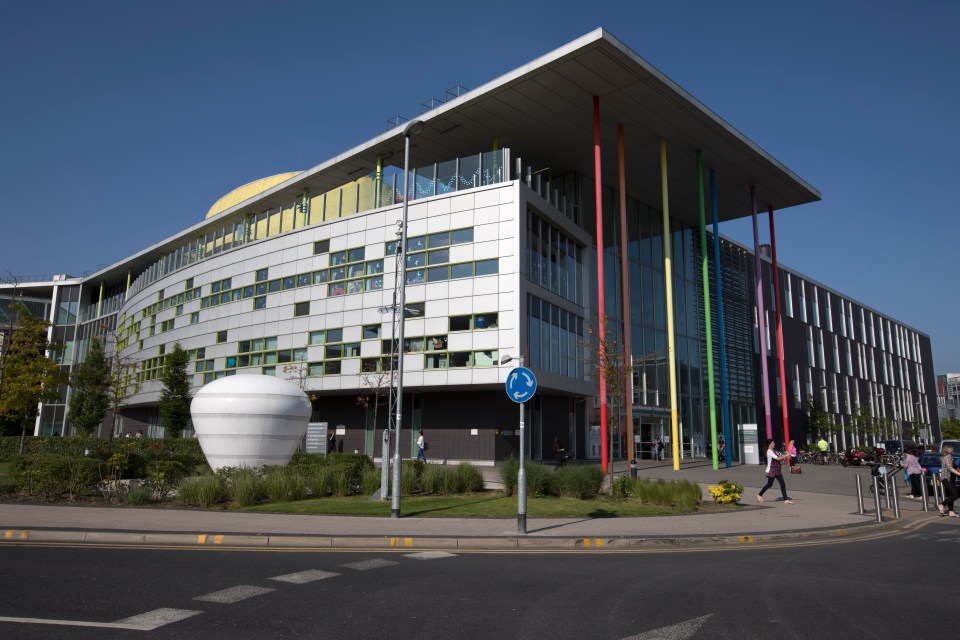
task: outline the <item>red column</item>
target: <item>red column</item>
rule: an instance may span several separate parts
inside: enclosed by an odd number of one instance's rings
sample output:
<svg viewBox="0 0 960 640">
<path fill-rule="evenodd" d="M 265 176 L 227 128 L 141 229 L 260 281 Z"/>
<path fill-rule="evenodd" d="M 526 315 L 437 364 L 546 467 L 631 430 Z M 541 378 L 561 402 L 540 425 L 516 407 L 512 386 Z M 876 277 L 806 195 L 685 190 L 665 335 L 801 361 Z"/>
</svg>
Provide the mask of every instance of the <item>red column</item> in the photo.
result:
<svg viewBox="0 0 960 640">
<path fill-rule="evenodd" d="M 598 335 L 600 351 L 605 351 L 605 332 L 604 275 L 604 266 L 603 255 L 604 249 L 602 219 L 602 184 L 600 134 L 600 113 L 599 96 L 593 96 L 594 124 L 594 152 L 596 231 L 597 255 L 598 304 Z M 601 464 L 603 473 L 608 473 L 608 459 L 609 453 L 608 438 L 606 382 L 601 368 L 598 372 L 599 381 L 601 436 Z M 600 365 L 604 364 L 601 357 Z"/>
<path fill-rule="evenodd" d="M 784 359 L 782 329 L 780 293 L 776 247 L 776 239 L 774 221 L 774 211 L 772 205 L 768 205 L 768 213 L 770 229 L 772 260 L 772 274 L 774 289 L 776 330 L 777 340 L 781 394 L 782 416 L 784 435 L 784 448 L 789 442 L 788 407 Z"/>
</svg>

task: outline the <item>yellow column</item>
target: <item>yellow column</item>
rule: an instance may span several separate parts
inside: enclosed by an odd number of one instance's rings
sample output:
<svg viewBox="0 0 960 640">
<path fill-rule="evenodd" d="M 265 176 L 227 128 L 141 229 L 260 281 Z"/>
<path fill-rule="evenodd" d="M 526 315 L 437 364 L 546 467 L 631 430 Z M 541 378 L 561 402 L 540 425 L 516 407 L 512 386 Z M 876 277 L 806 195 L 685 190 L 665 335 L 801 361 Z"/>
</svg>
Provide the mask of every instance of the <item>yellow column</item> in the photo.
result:
<svg viewBox="0 0 960 640">
<path fill-rule="evenodd" d="M 97 310 L 97 316 L 99 317 L 101 313 L 104 291 L 104 284 L 101 280 L 99 291 L 99 296 Z"/>
<path fill-rule="evenodd" d="M 672 278 L 671 241 L 669 215 L 668 182 L 667 169 L 667 144 L 665 138 L 661 138 L 660 143 L 662 205 L 664 256 L 664 263 L 666 302 L 668 343 L 668 357 L 671 412 L 671 445 L 674 470 L 679 470 L 679 431 L 678 420 L 677 377 L 676 373 L 673 289 Z"/>
<path fill-rule="evenodd" d="M 128 269 L 126 283 L 126 290 L 125 295 L 128 294 L 131 282 L 131 273 L 130 269 Z"/>
</svg>

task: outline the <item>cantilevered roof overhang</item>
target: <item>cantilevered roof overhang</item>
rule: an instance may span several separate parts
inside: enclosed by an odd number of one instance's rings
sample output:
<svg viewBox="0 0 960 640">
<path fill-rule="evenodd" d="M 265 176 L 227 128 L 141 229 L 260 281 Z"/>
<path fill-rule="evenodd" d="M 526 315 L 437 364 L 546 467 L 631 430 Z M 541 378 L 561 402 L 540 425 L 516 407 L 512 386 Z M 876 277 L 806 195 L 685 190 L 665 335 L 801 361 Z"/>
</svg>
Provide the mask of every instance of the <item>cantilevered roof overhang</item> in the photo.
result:
<svg viewBox="0 0 960 640">
<path fill-rule="evenodd" d="M 821 199 L 819 192 L 603 29 L 598 29 L 417 117 L 426 125 L 412 140 L 411 167 L 419 167 L 492 149 L 494 139 L 536 170 L 544 170 L 544 175 L 561 175 L 574 170 L 593 178 L 593 96 L 600 96 L 603 184 L 618 185 L 617 124 L 624 124 L 627 196 L 659 209 L 661 201 L 659 151 L 659 138 L 667 138 L 670 214 L 695 225 L 698 221 L 695 151 L 702 149 L 704 168 L 717 170 L 719 219 L 725 221 L 751 214 L 749 187 L 755 184 L 759 209 L 769 206 L 779 210 Z M 108 279 L 149 264 L 162 251 L 235 218 L 291 202 L 307 188 L 313 195 L 334 189 L 375 170 L 378 154 L 389 165 L 403 166 L 403 126 L 397 127 L 229 208 L 93 276 Z M 592 199 L 592 193 L 583 193 L 584 204 Z"/>
<path fill-rule="evenodd" d="M 819 192 L 603 29 L 598 29 L 570 43 L 418 117 L 427 125 L 412 141 L 411 166 L 418 167 L 492 148 L 493 138 L 526 163 L 555 176 L 574 170 L 593 177 L 593 95 L 600 98 L 603 183 L 617 185 L 617 124 L 624 124 L 628 196 L 659 208 L 660 200 L 659 138 L 667 138 L 671 214 L 694 223 L 698 211 L 694 151 L 702 149 L 705 169 L 716 169 L 718 176 L 718 203 L 721 221 L 750 215 L 749 185 L 756 185 L 760 210 L 772 205 L 777 210 L 820 200 Z M 271 192 L 284 201 L 307 185 L 313 193 L 335 188 L 374 168 L 378 154 L 388 158 L 388 164 L 402 164 L 402 127 L 395 128 L 264 193 L 264 205 L 272 207 Z"/>
</svg>

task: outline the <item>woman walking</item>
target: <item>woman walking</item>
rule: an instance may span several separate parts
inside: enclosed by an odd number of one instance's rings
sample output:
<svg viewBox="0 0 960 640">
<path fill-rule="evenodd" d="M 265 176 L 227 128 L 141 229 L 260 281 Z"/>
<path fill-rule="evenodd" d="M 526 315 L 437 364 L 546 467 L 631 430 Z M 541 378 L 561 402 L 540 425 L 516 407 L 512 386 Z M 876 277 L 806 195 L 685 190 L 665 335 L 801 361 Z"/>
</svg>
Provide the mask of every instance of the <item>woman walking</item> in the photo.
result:
<svg viewBox="0 0 960 640">
<path fill-rule="evenodd" d="M 795 447 L 795 441 L 791 439 L 788 444 L 786 448 L 787 453 L 789 456 L 791 466 L 796 466 L 799 461 L 796 445 Z"/>
<path fill-rule="evenodd" d="M 767 482 L 760 491 L 757 497 L 758 502 L 763 502 L 763 494 L 772 486 L 775 478 L 779 483 L 784 503 L 789 504 L 795 503 L 788 497 L 783 479 L 781 463 L 785 461 L 789 460 L 789 454 L 779 454 L 775 449 L 775 441 L 769 438 L 766 442 L 766 453 L 767 463 L 766 470 Z"/>
<path fill-rule="evenodd" d="M 922 494 L 921 483 L 923 480 L 924 469 L 920 465 L 916 454 L 916 450 L 911 450 L 907 452 L 904 467 L 904 472 L 907 476 L 911 485 L 911 491 L 908 497 L 915 499 L 922 499 Z"/>
<path fill-rule="evenodd" d="M 956 518 L 960 517 L 954 510 L 953 506 L 958 497 L 958 490 L 956 484 L 956 478 L 960 473 L 954 465 L 953 456 L 954 447 L 948 446 L 942 447 L 941 474 L 941 482 L 944 498 L 942 502 L 937 505 L 940 515 Z"/>
</svg>

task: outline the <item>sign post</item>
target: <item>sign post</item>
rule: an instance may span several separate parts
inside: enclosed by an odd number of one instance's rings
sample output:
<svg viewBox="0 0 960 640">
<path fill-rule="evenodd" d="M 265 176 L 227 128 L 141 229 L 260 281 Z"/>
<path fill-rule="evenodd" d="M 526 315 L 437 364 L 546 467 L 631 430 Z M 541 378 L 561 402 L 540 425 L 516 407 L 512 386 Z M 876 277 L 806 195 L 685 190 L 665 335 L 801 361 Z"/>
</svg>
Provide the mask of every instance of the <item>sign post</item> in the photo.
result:
<svg viewBox="0 0 960 640">
<path fill-rule="evenodd" d="M 525 458 L 525 427 L 524 420 L 525 416 L 524 403 L 534 396 L 537 386 L 537 382 L 533 372 L 523 366 L 525 361 L 521 355 L 519 359 L 521 365 L 513 369 L 507 377 L 506 385 L 506 393 L 511 400 L 519 404 L 520 413 L 519 422 L 520 448 L 518 482 L 518 533 L 526 534 L 526 483 L 524 462 Z"/>
</svg>

